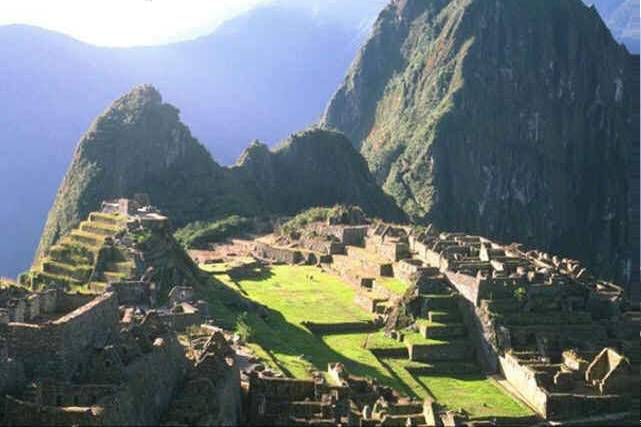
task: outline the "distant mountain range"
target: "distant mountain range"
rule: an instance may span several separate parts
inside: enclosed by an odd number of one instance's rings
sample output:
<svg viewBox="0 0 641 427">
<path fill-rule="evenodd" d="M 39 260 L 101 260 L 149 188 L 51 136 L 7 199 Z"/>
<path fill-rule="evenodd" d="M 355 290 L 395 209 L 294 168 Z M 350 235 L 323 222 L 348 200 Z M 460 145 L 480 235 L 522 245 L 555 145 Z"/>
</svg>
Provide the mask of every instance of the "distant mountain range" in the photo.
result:
<svg viewBox="0 0 641 427">
<path fill-rule="evenodd" d="M 159 89 L 167 101 L 182 108 L 181 117 L 196 136 L 221 164 L 232 164 L 247 144 L 255 138 L 272 145 L 319 119 L 326 104 L 342 80 L 354 56 L 367 37 L 372 22 L 388 0 L 281 0 L 233 19 L 209 35 L 195 40 L 158 47 L 117 49 L 91 46 L 57 33 L 22 25 L 0 27 L 0 172 L 3 182 L 0 186 L 0 238 L 12 245 L 0 245 L 0 274 L 13 275 L 27 268 L 31 260 L 57 187 L 61 181 L 76 143 L 94 118 L 113 100 L 140 83 L 151 83 Z M 634 47 L 629 35 L 638 31 L 638 0 L 617 2 L 602 0 L 597 4 L 617 37 Z M 626 15 L 625 9 L 636 6 L 637 14 Z"/>
</svg>

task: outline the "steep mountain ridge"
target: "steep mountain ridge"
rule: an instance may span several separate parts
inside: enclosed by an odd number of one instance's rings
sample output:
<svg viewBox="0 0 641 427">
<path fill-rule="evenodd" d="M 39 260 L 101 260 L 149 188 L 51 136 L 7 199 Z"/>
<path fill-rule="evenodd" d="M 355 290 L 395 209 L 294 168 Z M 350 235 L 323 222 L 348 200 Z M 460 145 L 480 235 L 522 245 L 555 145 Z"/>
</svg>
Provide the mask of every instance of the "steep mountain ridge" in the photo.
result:
<svg viewBox="0 0 641 427">
<path fill-rule="evenodd" d="M 101 201 L 122 197 L 131 197 L 138 193 L 147 193 L 155 205 L 170 215 L 176 227 L 198 220 L 209 220 L 232 214 L 249 215 L 297 212 L 308 207 L 340 203 L 363 204 L 368 213 L 390 219 L 402 219 L 403 215 L 390 198 L 384 195 L 371 176 L 363 159 L 346 138 L 336 132 L 317 129 L 292 136 L 281 148 L 272 153 L 266 146 L 256 143 L 248 148 L 236 167 L 230 168 L 220 166 L 180 120 L 178 109 L 163 102 L 160 93 L 151 85 L 141 85 L 117 100 L 97 118 L 76 147 L 73 160 L 59 189 L 42 235 L 36 258 L 42 257 L 53 244 L 82 221 L 90 212 L 99 209 Z"/>
<path fill-rule="evenodd" d="M 256 142 L 246 149 L 232 173 L 245 183 L 245 188 L 252 188 L 254 196 L 258 204 L 269 211 L 294 214 L 306 207 L 315 206 L 330 206 L 334 204 L 354 204 L 369 212 L 398 221 L 405 217 L 391 198 L 382 192 L 369 172 L 365 161 L 342 133 L 314 128 L 294 134 L 272 151 L 266 145 Z"/>
<path fill-rule="evenodd" d="M 625 282 L 630 281 L 633 239 L 630 228 L 627 167 L 632 140 L 638 141 L 637 129 L 633 129 L 631 104 L 638 93 L 632 93 L 627 50 L 616 42 L 594 9 L 588 8 L 578 0 L 550 0 L 542 2 L 462 0 L 395 0 L 382 12 L 367 43 L 356 58 L 344 82 L 330 102 L 321 124 L 343 131 L 360 148 L 373 174 L 404 210 L 417 219 L 435 223 L 438 227 L 489 235 L 497 239 L 518 241 L 585 261 L 596 273 Z"/>
</svg>

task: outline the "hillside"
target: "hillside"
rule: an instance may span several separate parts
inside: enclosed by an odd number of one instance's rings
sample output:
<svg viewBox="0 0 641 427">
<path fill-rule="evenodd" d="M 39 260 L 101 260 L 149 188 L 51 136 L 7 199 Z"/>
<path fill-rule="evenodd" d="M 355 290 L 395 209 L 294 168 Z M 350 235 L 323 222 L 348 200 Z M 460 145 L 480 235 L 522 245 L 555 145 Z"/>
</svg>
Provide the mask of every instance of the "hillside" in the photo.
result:
<svg viewBox="0 0 641 427">
<path fill-rule="evenodd" d="M 273 212 L 294 214 L 306 207 L 315 206 L 327 206 L 339 203 L 355 204 L 378 216 L 401 220 L 403 215 L 390 197 L 384 195 L 368 171 L 366 162 L 344 135 L 338 132 L 318 129 L 312 129 L 293 135 L 272 151 L 265 145 L 255 141 L 241 156 L 236 167 L 232 169 L 232 173 L 249 188 L 260 206 Z"/>
<path fill-rule="evenodd" d="M 439 227 L 489 235 L 500 240 L 521 242 L 585 261 L 598 274 L 628 282 L 635 238 L 630 229 L 627 166 L 638 134 L 633 125 L 633 102 L 639 95 L 632 88 L 628 54 L 614 39 L 596 12 L 577 0 L 551 0 L 542 2 L 462 0 L 446 1 L 395 0 L 381 13 L 370 38 L 357 56 L 344 82 L 328 105 L 322 125 L 343 131 L 361 150 L 376 178 L 404 209 L 416 219 L 435 222 Z"/>
<path fill-rule="evenodd" d="M 369 214 L 391 219 L 402 219 L 403 215 L 390 198 L 384 195 L 371 176 L 363 159 L 344 136 L 336 132 L 313 130 L 294 135 L 273 153 L 264 145 L 254 144 L 243 155 L 238 166 L 227 168 L 216 163 L 180 120 L 178 109 L 163 102 L 160 93 L 151 85 L 142 85 L 120 98 L 98 117 L 80 141 L 48 217 L 36 257 L 40 258 L 53 245 L 91 212 L 100 208 L 101 201 L 122 197 L 132 197 L 139 193 L 147 193 L 153 204 L 171 216 L 174 225 L 179 226 L 198 220 L 209 220 L 233 214 L 252 215 L 279 213 L 291 214 L 312 206 L 333 205 L 337 203 L 361 204 Z"/>
</svg>

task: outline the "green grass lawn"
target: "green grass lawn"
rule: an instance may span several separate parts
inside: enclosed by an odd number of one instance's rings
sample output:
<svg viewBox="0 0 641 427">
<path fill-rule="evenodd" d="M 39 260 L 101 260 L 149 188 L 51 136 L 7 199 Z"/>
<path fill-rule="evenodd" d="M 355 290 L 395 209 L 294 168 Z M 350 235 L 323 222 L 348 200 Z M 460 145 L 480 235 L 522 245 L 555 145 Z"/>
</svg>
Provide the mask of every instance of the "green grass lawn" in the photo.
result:
<svg viewBox="0 0 641 427">
<path fill-rule="evenodd" d="M 466 374 L 458 376 L 420 376 L 417 380 L 427 388 L 439 403 L 444 404 L 453 409 L 462 408 L 469 413 L 471 418 L 480 418 L 492 416 L 499 417 L 518 417 L 532 415 L 531 411 L 521 403 L 511 398 L 489 379 L 480 374 Z"/>
<path fill-rule="evenodd" d="M 300 378 L 308 378 L 310 368 L 326 371 L 328 363 L 342 361 L 354 375 L 385 377 L 385 371 L 370 351 L 362 346 L 368 334 L 338 335 L 319 337 L 312 334 L 301 323 L 305 321 L 327 323 L 365 321 L 372 320 L 372 315 L 361 309 L 353 303 L 355 290 L 334 276 L 322 272 L 314 267 L 275 266 L 267 269 L 253 271 L 247 278 L 233 278 L 216 271 L 216 278 L 247 297 L 268 307 L 270 313 L 265 321 L 254 312 L 238 317 L 237 326 L 241 333 L 248 337 L 256 352 L 285 373 Z M 391 382 L 388 375 L 385 382 Z"/>
<path fill-rule="evenodd" d="M 376 279 L 377 284 L 380 284 L 391 292 L 399 296 L 403 296 L 407 289 L 408 289 L 408 285 L 404 282 L 396 278 L 380 277 Z"/>
<path fill-rule="evenodd" d="M 483 376 L 473 375 L 453 377 L 431 376 L 413 377 L 405 368 L 421 366 L 422 364 L 403 359 L 377 359 L 369 349 L 387 349 L 404 348 L 404 344 L 384 336 L 382 332 L 338 334 L 319 336 L 313 334 L 301 324 L 305 321 L 320 323 L 354 322 L 371 320 L 372 316 L 353 303 L 355 290 L 336 277 L 322 272 L 315 267 L 275 266 L 246 271 L 243 276 L 224 274 L 218 266 L 209 270 L 228 287 L 250 299 L 268 307 L 268 316 L 263 320 L 256 312 L 236 313 L 213 291 L 208 299 L 214 304 L 215 317 L 220 317 L 235 324 L 237 331 L 246 337 L 256 354 L 287 375 L 299 378 L 307 378 L 312 368 L 325 372 L 329 362 L 343 362 L 352 375 L 376 377 L 381 383 L 389 385 L 406 395 L 418 398 L 433 396 L 440 402 L 452 408 L 462 407 L 475 417 L 492 416 L 526 416 L 532 413 L 513 400 Z"/>
</svg>

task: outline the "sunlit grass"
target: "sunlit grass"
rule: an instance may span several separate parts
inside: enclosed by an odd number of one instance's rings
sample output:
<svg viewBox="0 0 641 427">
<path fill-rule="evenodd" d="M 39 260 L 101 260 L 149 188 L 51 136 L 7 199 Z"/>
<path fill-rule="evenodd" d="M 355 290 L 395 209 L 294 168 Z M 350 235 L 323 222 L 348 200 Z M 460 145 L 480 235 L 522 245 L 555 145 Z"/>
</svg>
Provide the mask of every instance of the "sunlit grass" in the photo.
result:
<svg viewBox="0 0 641 427">
<path fill-rule="evenodd" d="M 375 377 L 382 383 L 393 387 L 404 395 L 420 399 L 430 396 L 454 409 L 463 407 L 472 417 L 497 416 L 529 416 L 531 412 L 506 394 L 479 372 L 451 375 L 423 375 L 415 377 L 406 369 L 430 366 L 404 359 L 377 358 L 370 349 L 404 349 L 406 344 L 384 336 L 383 332 L 313 335 L 302 322 L 330 323 L 371 321 L 373 316 L 354 304 L 355 289 L 338 278 L 325 273 L 314 267 L 286 266 L 261 267 L 247 270 L 240 276 L 236 273 L 228 274 L 222 265 L 206 268 L 231 289 L 266 307 L 262 314 L 257 310 L 235 315 L 236 330 L 248 339 L 250 348 L 269 365 L 290 376 L 308 379 L 312 370 L 326 371 L 328 363 L 343 362 L 352 375 Z M 427 344 L 442 344 L 436 340 L 427 340 L 415 334 L 411 338 Z"/>
</svg>

